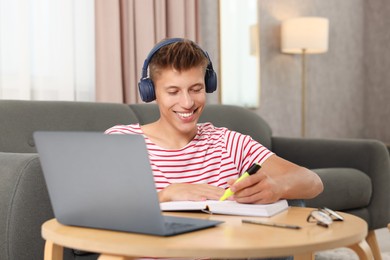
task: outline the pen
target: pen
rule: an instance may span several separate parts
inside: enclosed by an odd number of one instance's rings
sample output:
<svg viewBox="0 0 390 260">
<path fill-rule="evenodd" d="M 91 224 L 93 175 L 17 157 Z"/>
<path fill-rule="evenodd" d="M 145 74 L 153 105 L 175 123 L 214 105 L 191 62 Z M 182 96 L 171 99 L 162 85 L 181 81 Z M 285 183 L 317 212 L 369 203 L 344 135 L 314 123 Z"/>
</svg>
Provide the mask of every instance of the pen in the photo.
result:
<svg viewBox="0 0 390 260">
<path fill-rule="evenodd" d="M 245 173 L 238 178 L 235 182 L 236 183 L 249 176 L 257 172 L 261 167 L 261 165 L 257 163 L 254 163 Z M 232 189 L 228 188 L 223 195 L 219 200 L 219 201 L 223 201 L 225 200 L 234 194 L 231 190 Z"/>
<path fill-rule="evenodd" d="M 268 222 L 265 222 L 253 220 L 244 220 L 246 219 L 242 220 L 242 223 L 246 223 L 262 225 L 276 227 L 280 228 L 297 229 L 301 229 L 301 226 L 295 225 L 284 224 Z"/>
</svg>

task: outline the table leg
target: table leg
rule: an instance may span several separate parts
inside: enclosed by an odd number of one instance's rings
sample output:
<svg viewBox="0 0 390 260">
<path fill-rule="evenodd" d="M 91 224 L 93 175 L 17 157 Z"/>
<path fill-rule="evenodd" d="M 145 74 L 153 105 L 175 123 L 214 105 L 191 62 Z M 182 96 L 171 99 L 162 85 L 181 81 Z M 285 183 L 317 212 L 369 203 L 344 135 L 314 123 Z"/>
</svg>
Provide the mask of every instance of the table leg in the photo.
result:
<svg viewBox="0 0 390 260">
<path fill-rule="evenodd" d="M 316 259 L 314 257 L 314 253 L 304 253 L 300 254 L 295 254 L 294 256 L 294 260 L 312 260 Z"/>
<path fill-rule="evenodd" d="M 44 256 L 44 260 L 62 260 L 63 258 L 63 247 L 59 245 L 55 244 L 51 241 L 46 241 L 45 243 Z"/>
<path fill-rule="evenodd" d="M 375 230 L 370 230 L 367 235 L 366 240 L 369 246 L 370 247 L 375 260 L 382 260 L 381 252 L 380 251 L 379 245 L 376 238 Z"/>
<path fill-rule="evenodd" d="M 366 241 L 367 240 L 364 240 L 359 243 L 349 246 L 352 250 L 356 252 L 356 253 L 359 257 L 359 259 L 364 260 L 372 260 L 374 259 L 373 254 L 370 247 Z"/>
</svg>

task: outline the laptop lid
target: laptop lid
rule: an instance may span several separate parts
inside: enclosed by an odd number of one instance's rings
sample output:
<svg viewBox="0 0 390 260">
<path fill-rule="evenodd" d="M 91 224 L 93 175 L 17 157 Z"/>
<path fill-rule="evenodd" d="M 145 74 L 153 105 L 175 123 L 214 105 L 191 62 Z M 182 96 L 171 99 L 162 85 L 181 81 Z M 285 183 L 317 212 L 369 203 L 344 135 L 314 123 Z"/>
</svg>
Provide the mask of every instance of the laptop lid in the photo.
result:
<svg viewBox="0 0 390 260">
<path fill-rule="evenodd" d="M 179 218 L 181 222 L 190 222 L 185 230 L 167 230 L 166 224 L 167 220 L 178 220 L 178 218 L 162 216 L 147 150 L 143 135 L 106 135 L 102 133 L 88 132 L 35 132 L 34 136 L 55 217 L 61 224 L 158 235 L 173 235 L 214 226 L 222 222 L 200 219 Z"/>
</svg>

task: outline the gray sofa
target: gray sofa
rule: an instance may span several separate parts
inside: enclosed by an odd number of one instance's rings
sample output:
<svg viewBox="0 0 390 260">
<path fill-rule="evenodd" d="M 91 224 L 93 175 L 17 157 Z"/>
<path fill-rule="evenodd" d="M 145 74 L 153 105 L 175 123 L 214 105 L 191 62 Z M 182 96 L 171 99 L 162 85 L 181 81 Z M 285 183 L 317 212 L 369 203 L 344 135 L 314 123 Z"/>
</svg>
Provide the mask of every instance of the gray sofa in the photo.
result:
<svg viewBox="0 0 390 260">
<path fill-rule="evenodd" d="M 44 101 L 20 101 L 0 100 L 0 259 L 6 260 L 43 259 L 44 242 L 40 234 L 40 227 L 43 222 L 54 217 L 51 207 L 32 135 L 35 130 L 103 131 L 116 124 L 145 123 L 155 120 L 159 115 L 157 106 L 152 104 L 135 104 L 131 105 L 103 103 Z M 221 105 L 208 105 L 200 121 L 210 121 L 219 126 L 224 126 L 251 136 L 280 156 L 314 170 L 319 174 L 325 184 L 325 191 L 315 199 L 306 201 L 306 205 L 312 207 L 326 206 L 330 208 L 354 214 L 366 220 L 369 226 L 372 241 L 373 230 L 387 226 L 390 221 L 390 168 L 389 155 L 384 144 L 374 140 L 307 139 L 274 137 L 268 124 L 255 113 L 240 107 Z M 81 259 L 96 258 L 96 256 L 68 249 L 65 253 L 64 259 Z"/>
</svg>

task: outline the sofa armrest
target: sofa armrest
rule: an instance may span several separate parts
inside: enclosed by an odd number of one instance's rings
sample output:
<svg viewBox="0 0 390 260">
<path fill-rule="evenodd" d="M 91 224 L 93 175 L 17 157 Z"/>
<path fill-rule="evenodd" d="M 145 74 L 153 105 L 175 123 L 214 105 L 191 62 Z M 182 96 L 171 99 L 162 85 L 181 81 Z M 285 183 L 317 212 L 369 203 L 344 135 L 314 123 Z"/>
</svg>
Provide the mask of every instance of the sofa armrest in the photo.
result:
<svg viewBox="0 0 390 260">
<path fill-rule="evenodd" d="M 361 139 L 318 139 L 298 138 L 272 137 L 272 149 L 275 153 L 284 158 L 309 168 L 318 168 L 341 167 L 355 168 L 368 173 L 372 167 L 377 167 L 381 169 L 389 169 L 389 155 L 384 144 L 381 142 L 375 140 Z"/>
<path fill-rule="evenodd" d="M 43 259 L 44 241 L 41 236 L 41 226 L 43 222 L 53 217 L 53 213 L 51 207 L 38 156 L 37 154 L 0 153 L 0 252 L 0 257 L 6 259 Z"/>
<path fill-rule="evenodd" d="M 373 229 L 386 226 L 390 221 L 390 195 L 387 188 L 390 187 L 390 160 L 388 151 L 383 143 L 375 140 L 361 139 L 317 139 L 274 137 L 272 139 L 272 150 L 279 156 L 310 169 L 333 168 L 351 168 L 359 170 L 367 175 L 371 179 L 372 187 L 372 195 L 370 203 L 368 207 L 369 213 L 369 227 Z"/>
</svg>

